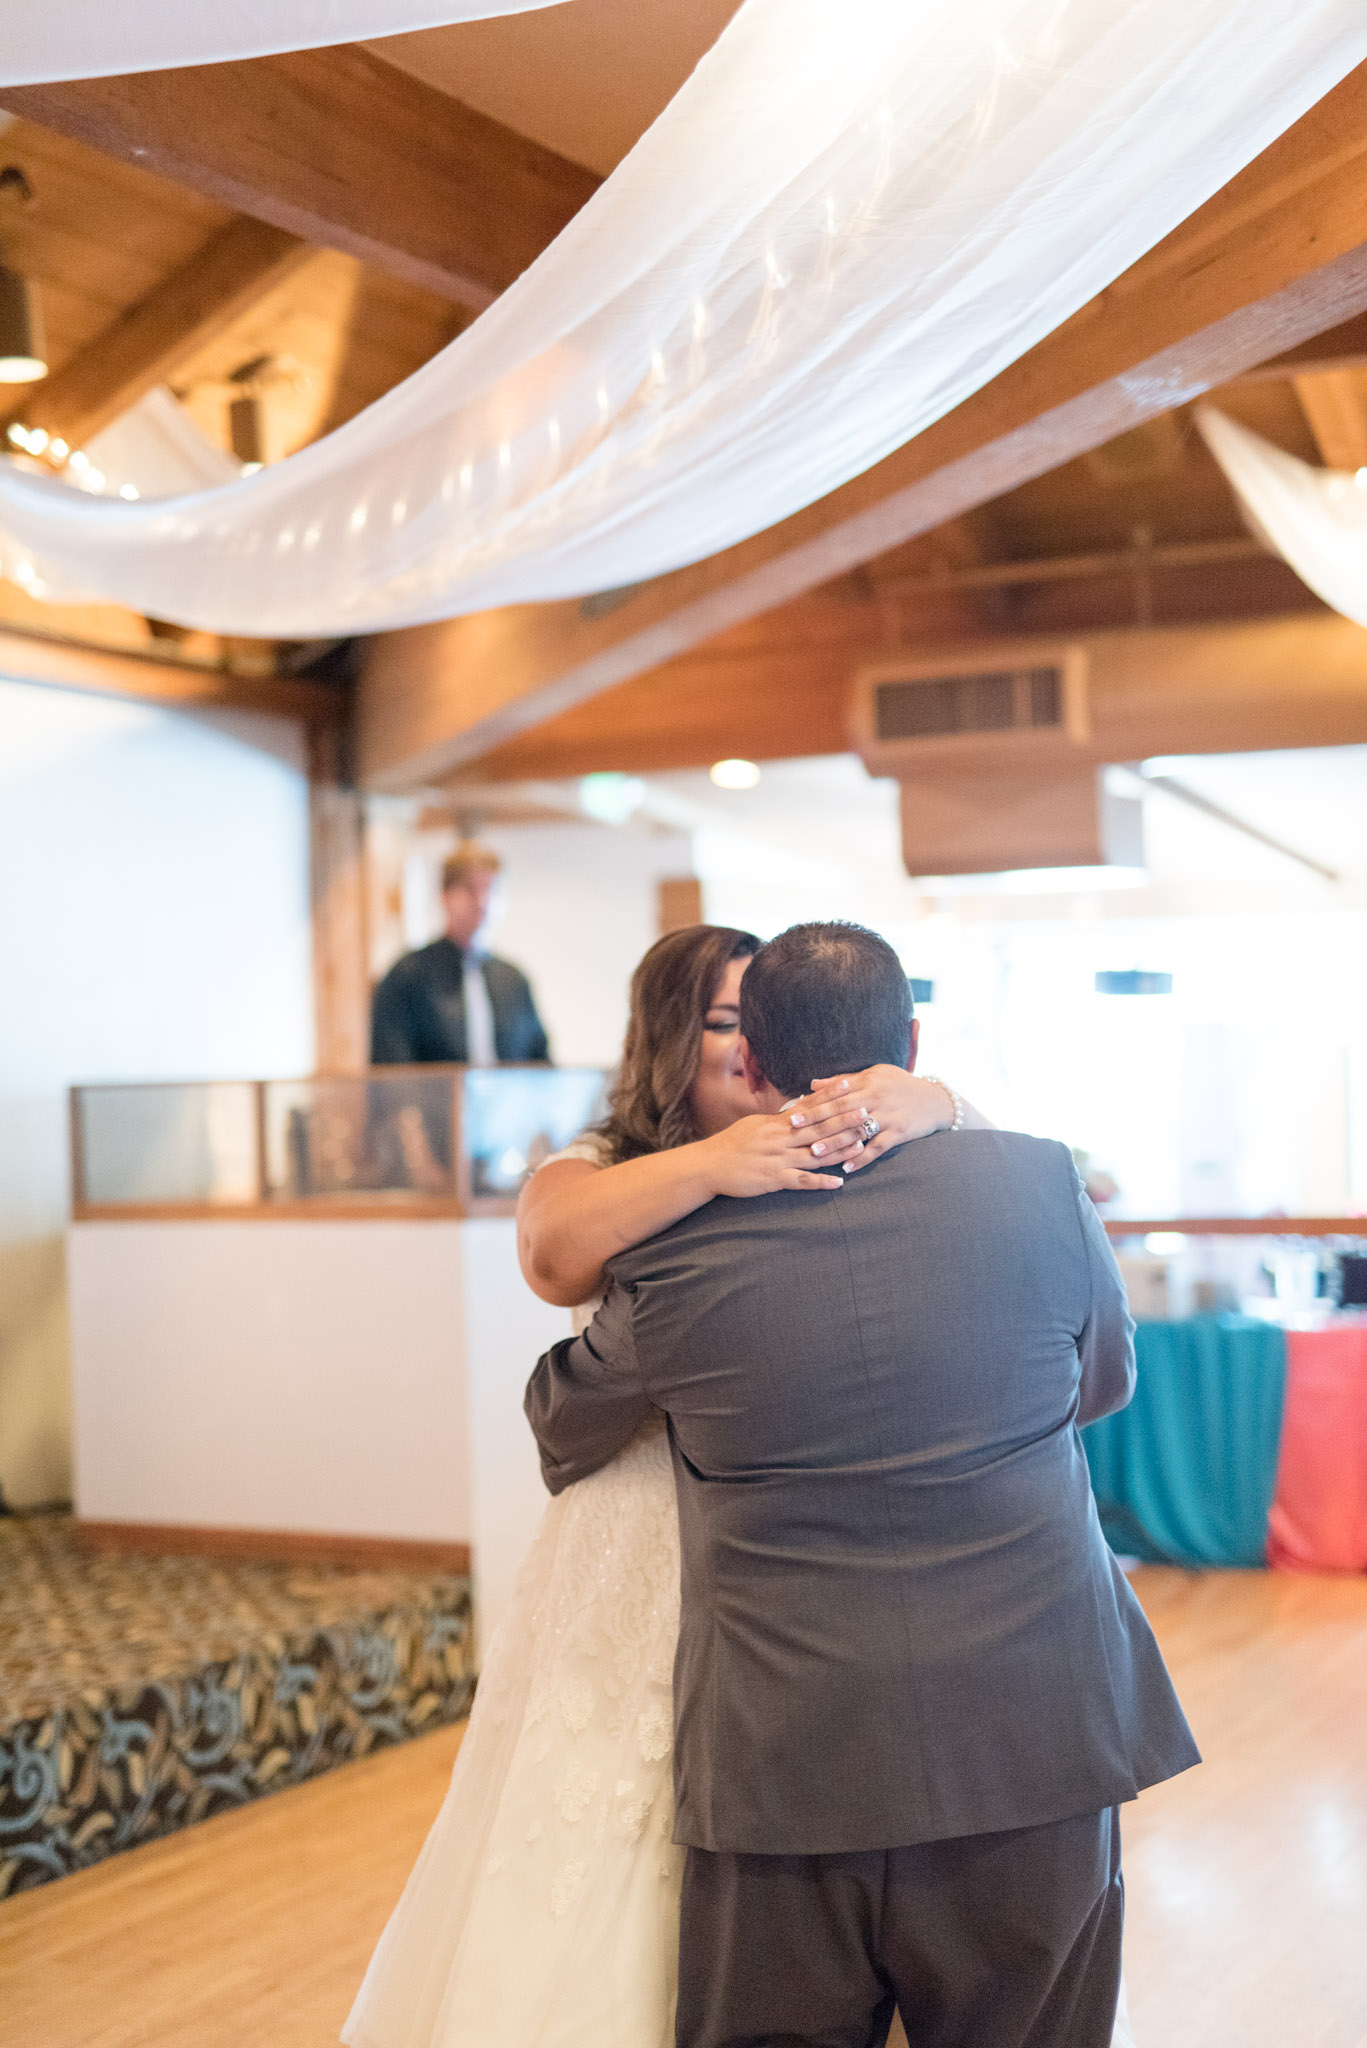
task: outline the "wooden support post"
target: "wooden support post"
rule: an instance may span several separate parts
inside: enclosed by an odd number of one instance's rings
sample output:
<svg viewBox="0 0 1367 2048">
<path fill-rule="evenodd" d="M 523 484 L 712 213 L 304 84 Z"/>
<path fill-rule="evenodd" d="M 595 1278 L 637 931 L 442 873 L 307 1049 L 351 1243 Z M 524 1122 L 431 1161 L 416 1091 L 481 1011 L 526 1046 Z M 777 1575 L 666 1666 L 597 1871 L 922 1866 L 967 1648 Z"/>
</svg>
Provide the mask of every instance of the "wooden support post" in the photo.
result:
<svg viewBox="0 0 1367 2048">
<path fill-rule="evenodd" d="M 695 876 L 660 879 L 658 886 L 658 904 L 657 921 L 659 936 L 704 922 L 701 881 Z"/>
<path fill-rule="evenodd" d="M 316 725 L 309 732 L 311 877 L 317 1072 L 324 1074 L 356 1074 L 365 1070 L 369 1055 L 369 982 L 367 945 L 364 804 L 346 769 L 346 731 L 338 725 Z"/>
</svg>

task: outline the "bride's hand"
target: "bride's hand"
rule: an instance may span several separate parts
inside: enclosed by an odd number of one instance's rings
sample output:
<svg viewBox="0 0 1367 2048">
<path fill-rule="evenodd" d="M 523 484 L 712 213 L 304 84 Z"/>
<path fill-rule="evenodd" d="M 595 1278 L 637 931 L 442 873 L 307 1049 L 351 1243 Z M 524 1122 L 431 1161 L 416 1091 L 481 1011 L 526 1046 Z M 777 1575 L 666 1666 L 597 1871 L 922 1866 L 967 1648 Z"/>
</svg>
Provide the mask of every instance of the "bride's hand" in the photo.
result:
<svg viewBox="0 0 1367 2048">
<path fill-rule="evenodd" d="M 698 1145 L 705 1158 L 708 1180 L 713 1193 L 747 1198 L 783 1189 L 838 1189 L 843 1183 L 841 1173 L 829 1171 L 855 1156 L 861 1147 L 858 1120 L 830 1118 L 830 1128 L 816 1134 L 817 1157 L 825 1171 L 813 1171 L 813 1132 L 793 1125 L 787 1113 L 748 1115 Z"/>
<path fill-rule="evenodd" d="M 949 1128 L 954 1119 L 954 1106 L 946 1086 L 937 1081 L 919 1077 L 892 1065 L 879 1064 L 857 1073 L 814 1081 L 811 1091 L 787 1115 L 803 1119 L 796 1127 L 800 1135 L 820 1143 L 835 1133 L 858 1135 L 866 1116 L 880 1125 L 876 1137 L 852 1149 L 843 1162 L 843 1173 L 851 1174 L 896 1145 Z"/>
</svg>

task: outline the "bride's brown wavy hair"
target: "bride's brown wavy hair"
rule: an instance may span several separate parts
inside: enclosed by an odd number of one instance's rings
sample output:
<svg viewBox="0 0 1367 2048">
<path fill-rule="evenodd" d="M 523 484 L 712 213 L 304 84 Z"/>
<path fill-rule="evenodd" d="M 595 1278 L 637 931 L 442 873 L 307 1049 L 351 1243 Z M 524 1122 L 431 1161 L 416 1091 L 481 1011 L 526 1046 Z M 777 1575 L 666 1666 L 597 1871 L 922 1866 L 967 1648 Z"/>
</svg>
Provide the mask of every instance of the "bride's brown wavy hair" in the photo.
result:
<svg viewBox="0 0 1367 2048">
<path fill-rule="evenodd" d="M 689 1142 L 700 1136 L 689 1099 L 699 1069 L 705 1018 L 731 960 L 753 957 L 762 943 L 755 935 L 735 928 L 696 924 L 664 935 L 646 952 L 632 977 L 629 1018 L 621 1060 L 609 1091 L 608 1113 L 598 1128 L 614 1164 Z"/>
</svg>

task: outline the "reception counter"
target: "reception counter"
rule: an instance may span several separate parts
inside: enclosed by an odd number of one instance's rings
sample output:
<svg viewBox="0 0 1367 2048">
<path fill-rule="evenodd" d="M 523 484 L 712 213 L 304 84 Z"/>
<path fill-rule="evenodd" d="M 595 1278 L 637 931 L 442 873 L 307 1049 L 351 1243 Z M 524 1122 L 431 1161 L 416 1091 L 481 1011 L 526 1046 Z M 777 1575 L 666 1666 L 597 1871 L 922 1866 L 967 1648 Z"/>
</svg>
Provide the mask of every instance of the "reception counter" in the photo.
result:
<svg viewBox="0 0 1367 2048">
<path fill-rule="evenodd" d="M 496 1622 L 546 1501 L 520 1397 L 535 1357 L 569 1330 L 569 1315 L 535 1299 L 518 1272 L 513 1206 L 526 1171 L 590 1122 L 601 1096 L 602 1074 L 589 1070 L 416 1068 L 345 1079 L 88 1088 L 72 1091 L 73 1213 L 69 1239 L 77 1513 L 95 1541 L 471 1565 L 481 1636 Z"/>
</svg>

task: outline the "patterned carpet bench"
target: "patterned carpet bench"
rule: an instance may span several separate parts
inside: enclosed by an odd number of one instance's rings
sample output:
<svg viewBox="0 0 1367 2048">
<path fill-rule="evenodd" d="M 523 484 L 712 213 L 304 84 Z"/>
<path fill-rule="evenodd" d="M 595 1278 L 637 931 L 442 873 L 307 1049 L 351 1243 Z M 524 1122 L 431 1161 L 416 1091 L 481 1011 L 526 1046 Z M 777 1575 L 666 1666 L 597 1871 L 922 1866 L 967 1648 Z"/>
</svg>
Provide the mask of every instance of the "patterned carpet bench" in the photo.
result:
<svg viewBox="0 0 1367 2048">
<path fill-rule="evenodd" d="M 46 1514 L 0 1518 L 0 1896 L 20 1891 L 463 1715 L 473 1692 L 469 1581 L 463 1577 L 430 1573 L 98 1553 L 83 1547 L 69 1517 Z"/>
</svg>

